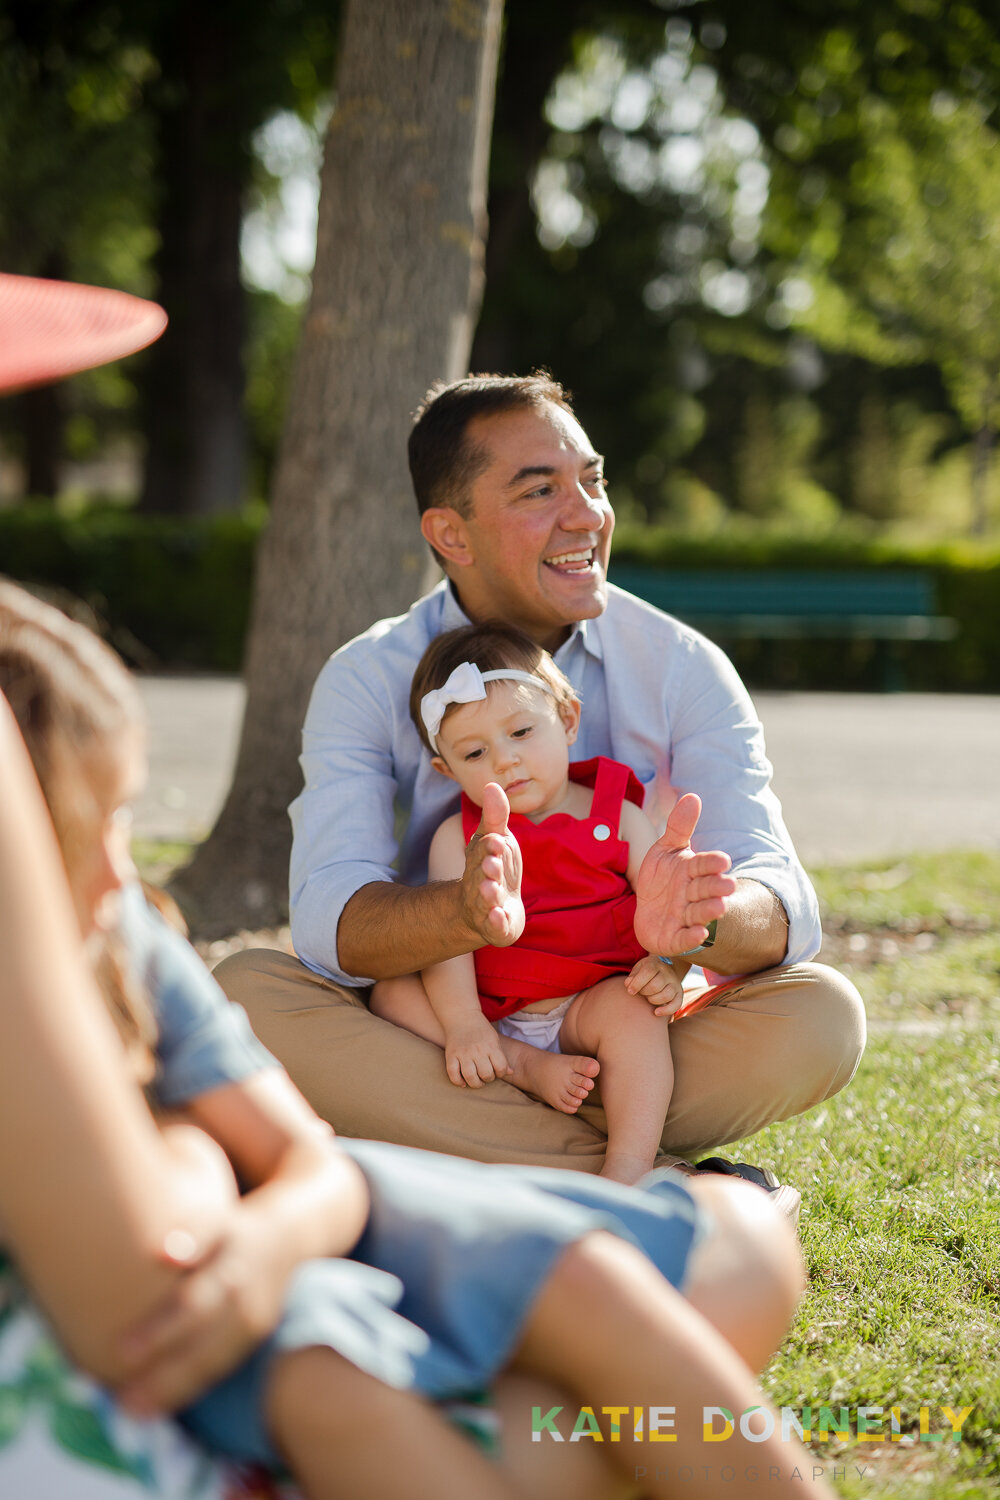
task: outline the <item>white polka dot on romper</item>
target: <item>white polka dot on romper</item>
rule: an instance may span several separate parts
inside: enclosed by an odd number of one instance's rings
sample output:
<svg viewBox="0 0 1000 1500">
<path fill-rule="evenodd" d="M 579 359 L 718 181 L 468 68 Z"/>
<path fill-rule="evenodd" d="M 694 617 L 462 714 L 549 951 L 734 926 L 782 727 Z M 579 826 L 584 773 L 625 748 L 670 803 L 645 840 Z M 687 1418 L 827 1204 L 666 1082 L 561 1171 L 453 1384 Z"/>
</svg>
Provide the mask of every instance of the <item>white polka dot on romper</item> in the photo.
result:
<svg viewBox="0 0 1000 1500">
<path fill-rule="evenodd" d="M 611 830 L 609 826 L 603 823 L 595 826 L 593 833 L 594 838 L 599 841 L 604 841 L 611 837 Z"/>
</svg>

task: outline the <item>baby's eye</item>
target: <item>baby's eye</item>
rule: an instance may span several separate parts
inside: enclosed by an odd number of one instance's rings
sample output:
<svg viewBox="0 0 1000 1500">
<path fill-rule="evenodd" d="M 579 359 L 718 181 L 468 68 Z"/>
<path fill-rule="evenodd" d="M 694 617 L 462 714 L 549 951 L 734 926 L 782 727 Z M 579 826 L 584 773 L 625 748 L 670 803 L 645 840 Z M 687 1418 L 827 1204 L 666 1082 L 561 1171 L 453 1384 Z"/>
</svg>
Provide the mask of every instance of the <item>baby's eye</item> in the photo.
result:
<svg viewBox="0 0 1000 1500">
<path fill-rule="evenodd" d="M 512 733 L 512 738 L 522 738 L 530 735 L 533 726 L 529 725 L 514 730 Z"/>
<path fill-rule="evenodd" d="M 481 758 L 484 753 L 482 748 L 467 752 L 463 759 L 467 762 L 472 762 Z"/>
</svg>

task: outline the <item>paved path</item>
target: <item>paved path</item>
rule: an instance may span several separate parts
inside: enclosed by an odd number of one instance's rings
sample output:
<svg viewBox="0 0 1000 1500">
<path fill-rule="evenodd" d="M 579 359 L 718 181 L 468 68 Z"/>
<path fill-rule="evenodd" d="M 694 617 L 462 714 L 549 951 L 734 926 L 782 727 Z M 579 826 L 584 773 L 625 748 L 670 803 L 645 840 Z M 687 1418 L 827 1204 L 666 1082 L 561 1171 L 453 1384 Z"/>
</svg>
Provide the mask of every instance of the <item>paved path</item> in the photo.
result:
<svg viewBox="0 0 1000 1500">
<path fill-rule="evenodd" d="M 756 698 L 788 826 L 807 865 L 885 856 L 912 851 L 964 847 L 1000 848 L 1000 697 L 781 693 L 761 693 Z M 209 829 L 219 809 L 231 774 L 243 704 L 243 688 L 236 678 L 153 678 L 140 682 L 152 723 L 151 781 L 135 812 L 139 835 L 168 838 L 200 837 Z"/>
</svg>

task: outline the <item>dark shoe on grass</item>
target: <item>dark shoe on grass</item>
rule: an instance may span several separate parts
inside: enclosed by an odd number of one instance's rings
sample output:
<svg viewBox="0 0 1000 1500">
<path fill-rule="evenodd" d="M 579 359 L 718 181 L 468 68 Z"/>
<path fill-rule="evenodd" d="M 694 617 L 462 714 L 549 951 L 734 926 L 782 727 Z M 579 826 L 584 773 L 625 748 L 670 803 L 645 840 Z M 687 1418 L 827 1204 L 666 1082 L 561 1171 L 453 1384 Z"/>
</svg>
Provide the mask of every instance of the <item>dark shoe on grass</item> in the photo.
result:
<svg viewBox="0 0 1000 1500">
<path fill-rule="evenodd" d="M 756 1167 L 746 1163 L 734 1163 L 720 1157 L 710 1157 L 697 1164 L 696 1171 L 737 1177 L 757 1185 L 769 1194 L 776 1208 L 796 1227 L 798 1223 L 801 1205 L 801 1194 L 791 1186 L 780 1184 L 774 1173 L 768 1169 Z"/>
</svg>

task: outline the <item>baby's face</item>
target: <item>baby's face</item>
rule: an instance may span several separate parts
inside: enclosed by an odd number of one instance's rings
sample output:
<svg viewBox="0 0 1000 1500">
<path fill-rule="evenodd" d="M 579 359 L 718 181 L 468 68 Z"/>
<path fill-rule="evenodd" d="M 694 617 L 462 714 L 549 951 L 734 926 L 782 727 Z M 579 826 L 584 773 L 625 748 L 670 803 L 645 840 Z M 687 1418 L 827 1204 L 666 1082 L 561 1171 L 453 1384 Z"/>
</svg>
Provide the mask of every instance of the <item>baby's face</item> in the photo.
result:
<svg viewBox="0 0 1000 1500">
<path fill-rule="evenodd" d="M 439 752 L 433 761 L 435 768 L 456 781 L 472 802 L 481 807 L 486 784 L 496 782 L 506 791 L 512 811 L 529 816 L 547 816 L 565 797 L 568 779 L 569 747 L 576 738 L 580 705 L 574 704 L 560 711 L 553 697 L 541 687 L 501 680 L 487 685 L 487 699 L 455 707 L 447 714 L 437 735 Z"/>
</svg>

